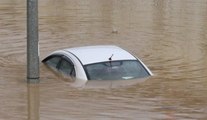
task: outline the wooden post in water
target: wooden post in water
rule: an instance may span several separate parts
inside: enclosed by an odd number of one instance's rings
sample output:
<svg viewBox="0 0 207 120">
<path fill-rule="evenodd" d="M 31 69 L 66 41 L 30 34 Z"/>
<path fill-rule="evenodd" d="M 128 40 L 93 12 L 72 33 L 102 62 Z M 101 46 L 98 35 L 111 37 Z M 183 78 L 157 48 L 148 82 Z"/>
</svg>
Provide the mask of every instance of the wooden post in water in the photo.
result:
<svg viewBox="0 0 207 120">
<path fill-rule="evenodd" d="M 39 81 L 39 48 L 38 31 L 38 0 L 27 0 L 27 82 L 30 83 L 38 83 Z"/>
</svg>

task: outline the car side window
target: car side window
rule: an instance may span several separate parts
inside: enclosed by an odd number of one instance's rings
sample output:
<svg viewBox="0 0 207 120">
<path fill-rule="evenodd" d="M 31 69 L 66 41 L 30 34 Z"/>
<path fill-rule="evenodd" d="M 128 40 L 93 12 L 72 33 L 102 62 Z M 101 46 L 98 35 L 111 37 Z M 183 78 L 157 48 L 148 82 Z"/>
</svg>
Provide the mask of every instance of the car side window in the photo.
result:
<svg viewBox="0 0 207 120">
<path fill-rule="evenodd" d="M 45 62 L 47 64 L 51 67 L 53 68 L 57 68 L 58 63 L 60 62 L 61 58 L 60 56 L 54 56 L 52 57 Z"/>
<path fill-rule="evenodd" d="M 62 59 L 59 67 L 59 71 L 66 75 L 71 76 L 75 76 L 75 73 L 74 66 L 70 61 L 63 58 Z"/>
</svg>

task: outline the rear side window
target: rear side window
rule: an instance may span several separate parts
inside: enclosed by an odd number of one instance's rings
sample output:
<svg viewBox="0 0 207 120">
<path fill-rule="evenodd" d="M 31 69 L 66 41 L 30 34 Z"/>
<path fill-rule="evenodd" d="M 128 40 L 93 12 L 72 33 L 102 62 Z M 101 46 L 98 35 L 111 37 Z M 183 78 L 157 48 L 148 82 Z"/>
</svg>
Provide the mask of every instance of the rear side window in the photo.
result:
<svg viewBox="0 0 207 120">
<path fill-rule="evenodd" d="M 74 65 L 71 61 L 70 59 L 65 56 L 62 55 L 58 56 L 60 55 L 56 55 L 54 56 L 50 56 L 42 61 L 44 63 L 48 66 L 54 70 L 63 74 L 63 75 L 75 77 L 76 75 Z"/>
<path fill-rule="evenodd" d="M 59 56 L 55 56 L 53 57 L 52 57 L 45 61 L 47 62 L 44 63 L 49 64 L 47 65 L 53 67 L 51 68 L 56 68 L 61 59 L 61 57 Z"/>
<path fill-rule="evenodd" d="M 70 74 L 73 68 L 73 65 L 67 61 L 63 59 L 61 62 L 59 69 L 59 70 L 65 74 L 71 75 Z"/>
<path fill-rule="evenodd" d="M 71 76 L 75 76 L 75 71 L 74 66 L 70 61 L 63 58 L 61 61 L 59 68 L 59 71 L 63 73 L 64 75 Z"/>
</svg>

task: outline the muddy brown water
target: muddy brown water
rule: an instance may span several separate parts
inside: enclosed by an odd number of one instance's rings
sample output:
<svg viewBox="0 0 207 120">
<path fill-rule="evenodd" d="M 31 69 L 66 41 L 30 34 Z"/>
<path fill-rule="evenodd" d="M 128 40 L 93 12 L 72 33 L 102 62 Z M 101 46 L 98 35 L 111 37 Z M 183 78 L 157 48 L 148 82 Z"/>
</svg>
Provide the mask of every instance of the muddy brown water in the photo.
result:
<svg viewBox="0 0 207 120">
<path fill-rule="evenodd" d="M 41 75 L 40 84 L 34 84 L 28 85 L 26 82 L 26 0 L 1 0 L 0 3 L 0 120 L 86 120 L 179 120 L 207 120 L 207 17 L 207 0 L 126 0 L 45 0 L 39 1 L 39 28 L 40 50 L 40 59 L 43 59 L 46 55 L 55 50 L 64 48 L 89 45 L 112 44 L 125 48 L 140 58 L 153 72 L 154 76 L 139 83 L 123 87 L 98 89 L 100 88 L 81 89 L 76 87 L 72 87 L 69 82 L 54 74 L 43 65 L 40 65 L 41 71 Z M 105 86 L 105 83 L 100 84 Z"/>
</svg>

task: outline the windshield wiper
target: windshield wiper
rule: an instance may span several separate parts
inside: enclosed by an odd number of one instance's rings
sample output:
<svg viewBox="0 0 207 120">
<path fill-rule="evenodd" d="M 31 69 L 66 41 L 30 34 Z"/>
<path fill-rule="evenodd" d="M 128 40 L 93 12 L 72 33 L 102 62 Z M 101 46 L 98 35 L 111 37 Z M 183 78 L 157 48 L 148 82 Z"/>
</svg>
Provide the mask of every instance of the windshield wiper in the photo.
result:
<svg viewBox="0 0 207 120">
<path fill-rule="evenodd" d="M 111 65 L 113 55 L 113 53 L 110 58 L 109 56 L 109 62 L 111 67 L 112 67 L 112 63 Z"/>
</svg>

